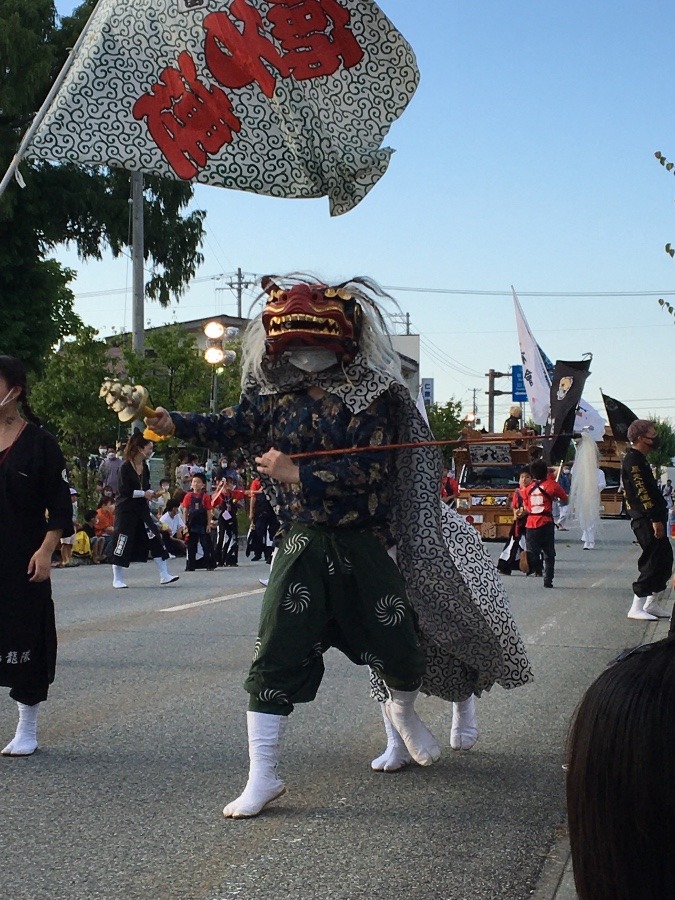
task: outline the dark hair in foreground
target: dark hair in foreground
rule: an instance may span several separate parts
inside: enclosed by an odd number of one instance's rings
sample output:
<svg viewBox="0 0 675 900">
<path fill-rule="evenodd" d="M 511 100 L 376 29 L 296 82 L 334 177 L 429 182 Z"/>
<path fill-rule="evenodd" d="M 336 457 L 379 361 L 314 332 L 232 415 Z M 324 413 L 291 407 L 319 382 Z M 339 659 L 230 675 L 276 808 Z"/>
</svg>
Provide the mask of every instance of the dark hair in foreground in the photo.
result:
<svg viewBox="0 0 675 900">
<path fill-rule="evenodd" d="M 6 381 L 9 388 L 20 387 L 21 391 L 18 398 L 18 402 L 21 406 L 24 417 L 36 425 L 41 426 L 41 421 L 32 410 L 28 402 L 27 395 L 27 376 L 25 366 L 21 360 L 13 356 L 0 355 L 0 374 Z"/>
<path fill-rule="evenodd" d="M 675 830 L 675 761 L 672 754 L 675 743 L 675 636 L 638 648 L 610 666 L 588 689 L 575 714 L 568 740 L 567 802 L 569 831 L 576 888 L 580 900 L 661 900 L 675 895 L 675 858 L 668 848 L 668 840 Z"/>
</svg>

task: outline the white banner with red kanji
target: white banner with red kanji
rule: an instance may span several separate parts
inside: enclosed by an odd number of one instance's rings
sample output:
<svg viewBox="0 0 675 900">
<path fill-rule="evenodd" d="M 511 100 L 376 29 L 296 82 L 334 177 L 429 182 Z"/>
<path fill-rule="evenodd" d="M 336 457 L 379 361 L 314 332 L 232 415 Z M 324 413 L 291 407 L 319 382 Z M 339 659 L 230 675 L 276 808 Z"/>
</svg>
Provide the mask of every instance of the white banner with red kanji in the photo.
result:
<svg viewBox="0 0 675 900">
<path fill-rule="evenodd" d="M 372 0 L 101 0 L 92 15 L 83 45 L 25 154 L 50 160 L 116 167 L 280 197 L 308 198 L 328 196 L 333 216 L 352 209 L 386 171 L 393 150 L 381 147 L 382 139 L 415 92 L 419 75 L 411 48 Z"/>
</svg>

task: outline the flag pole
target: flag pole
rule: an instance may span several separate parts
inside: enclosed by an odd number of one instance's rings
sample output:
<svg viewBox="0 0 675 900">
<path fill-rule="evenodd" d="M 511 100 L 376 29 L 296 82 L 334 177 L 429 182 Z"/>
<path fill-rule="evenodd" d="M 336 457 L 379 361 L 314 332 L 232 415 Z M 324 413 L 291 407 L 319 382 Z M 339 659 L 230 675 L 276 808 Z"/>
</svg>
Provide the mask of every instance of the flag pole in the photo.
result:
<svg viewBox="0 0 675 900">
<path fill-rule="evenodd" d="M 60 89 L 85 39 L 98 8 L 106 0 L 99 0 L 77 39 L 70 53 L 46 97 L 21 141 L 20 145 L 0 183 L 0 198 L 4 192 L 8 184 L 18 171 L 18 167 L 26 151 L 47 113 L 56 95 Z"/>
</svg>

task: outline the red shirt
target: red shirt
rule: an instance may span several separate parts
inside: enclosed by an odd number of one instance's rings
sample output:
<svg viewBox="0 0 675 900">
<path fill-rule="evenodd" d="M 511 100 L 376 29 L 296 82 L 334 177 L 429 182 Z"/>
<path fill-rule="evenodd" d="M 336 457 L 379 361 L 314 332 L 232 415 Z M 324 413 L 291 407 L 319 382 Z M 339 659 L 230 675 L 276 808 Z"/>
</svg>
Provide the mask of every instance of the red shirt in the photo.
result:
<svg viewBox="0 0 675 900">
<path fill-rule="evenodd" d="M 514 492 L 512 498 L 511 506 L 514 510 L 520 508 L 524 506 L 524 499 L 523 495 L 525 490 L 518 487 Z"/>
<path fill-rule="evenodd" d="M 201 492 L 193 492 L 191 491 L 186 493 L 181 502 L 181 506 L 187 509 L 191 504 L 192 495 L 201 499 L 205 510 L 209 510 L 212 509 L 211 495 L 205 490 Z"/>
<path fill-rule="evenodd" d="M 541 527 L 553 521 L 552 510 L 552 503 L 555 498 L 565 503 L 568 499 L 568 495 L 558 483 L 549 476 L 543 482 L 534 481 L 522 491 L 525 507 L 528 512 L 526 525 L 528 529 Z"/>
</svg>

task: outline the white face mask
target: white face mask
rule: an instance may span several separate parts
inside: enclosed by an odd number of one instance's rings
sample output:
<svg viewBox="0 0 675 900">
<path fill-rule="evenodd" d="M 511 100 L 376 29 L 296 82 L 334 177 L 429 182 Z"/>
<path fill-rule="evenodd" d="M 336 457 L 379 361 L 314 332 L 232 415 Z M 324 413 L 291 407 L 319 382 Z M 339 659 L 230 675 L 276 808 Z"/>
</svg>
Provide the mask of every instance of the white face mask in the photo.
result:
<svg viewBox="0 0 675 900">
<path fill-rule="evenodd" d="M 300 348 L 289 351 L 288 356 L 289 362 L 297 368 L 308 373 L 315 373 L 323 371 L 333 366 L 337 363 L 337 357 L 335 353 L 324 348 Z"/>
<path fill-rule="evenodd" d="M 10 397 L 14 388 L 11 388 L 7 393 L 3 399 L 0 403 L 0 407 L 4 407 L 7 403 L 11 402 L 19 396 Z"/>
</svg>

